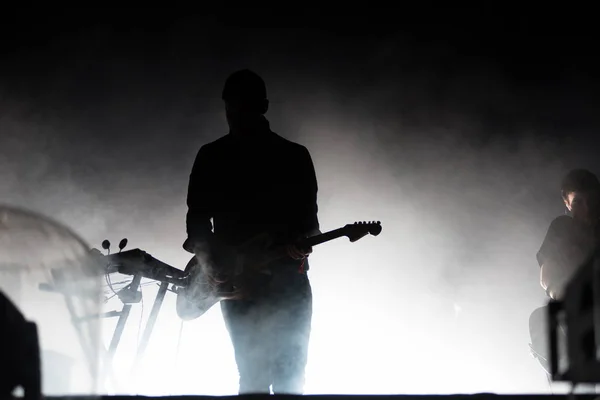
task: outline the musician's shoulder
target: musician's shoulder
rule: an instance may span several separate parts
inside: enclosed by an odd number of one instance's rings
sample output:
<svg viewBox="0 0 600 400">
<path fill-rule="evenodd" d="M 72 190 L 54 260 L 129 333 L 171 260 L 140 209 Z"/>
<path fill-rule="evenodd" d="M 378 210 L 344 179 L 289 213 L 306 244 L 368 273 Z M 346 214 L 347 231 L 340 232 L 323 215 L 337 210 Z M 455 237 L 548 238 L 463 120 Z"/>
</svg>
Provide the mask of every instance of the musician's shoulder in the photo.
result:
<svg viewBox="0 0 600 400">
<path fill-rule="evenodd" d="M 573 223 L 573 218 L 567 215 L 562 215 L 553 219 L 553 220 L 550 224 L 550 229 L 559 229 L 566 228 L 570 227 Z"/>
<path fill-rule="evenodd" d="M 231 141 L 231 138 L 229 134 L 220 137 L 204 144 L 200 147 L 199 152 L 206 153 L 212 153 L 226 148 Z"/>
<path fill-rule="evenodd" d="M 214 147 L 218 147 L 224 145 L 226 145 L 231 142 L 232 137 L 231 134 L 226 134 L 219 137 L 218 138 L 207 143 L 203 146 Z"/>
<path fill-rule="evenodd" d="M 573 218 L 567 215 L 563 215 L 557 217 L 553 219 L 549 226 L 547 231 L 549 235 L 561 235 L 573 229 Z"/>
<path fill-rule="evenodd" d="M 273 136 L 278 143 L 280 145 L 286 148 L 291 151 L 300 152 L 308 152 L 308 149 L 303 145 L 286 138 L 274 132 L 273 131 Z"/>
</svg>

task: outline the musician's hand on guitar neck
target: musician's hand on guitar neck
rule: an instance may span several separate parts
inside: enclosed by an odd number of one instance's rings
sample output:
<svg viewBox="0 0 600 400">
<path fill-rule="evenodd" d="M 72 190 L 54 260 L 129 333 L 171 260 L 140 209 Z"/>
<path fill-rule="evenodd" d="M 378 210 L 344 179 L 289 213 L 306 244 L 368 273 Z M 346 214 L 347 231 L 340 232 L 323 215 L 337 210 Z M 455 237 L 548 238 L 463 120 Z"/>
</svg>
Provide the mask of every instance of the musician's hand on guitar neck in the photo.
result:
<svg viewBox="0 0 600 400">
<path fill-rule="evenodd" d="M 287 245 L 286 248 L 287 253 L 289 257 L 295 260 L 300 260 L 305 258 L 312 253 L 312 247 L 304 248 L 299 248 L 298 246 L 294 245 Z"/>
</svg>

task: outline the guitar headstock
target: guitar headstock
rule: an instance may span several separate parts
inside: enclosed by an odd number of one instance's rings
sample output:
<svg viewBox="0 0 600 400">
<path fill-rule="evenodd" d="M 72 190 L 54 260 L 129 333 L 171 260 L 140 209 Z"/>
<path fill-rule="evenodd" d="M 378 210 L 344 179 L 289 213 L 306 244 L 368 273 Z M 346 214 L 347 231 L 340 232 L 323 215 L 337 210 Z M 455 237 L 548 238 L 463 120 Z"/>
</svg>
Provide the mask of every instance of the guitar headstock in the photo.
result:
<svg viewBox="0 0 600 400">
<path fill-rule="evenodd" d="M 371 221 L 367 222 L 364 221 L 360 222 L 356 222 L 352 224 L 348 224 L 343 228 L 344 234 L 352 243 L 362 238 L 368 234 L 375 236 L 379 235 L 382 230 L 381 221 Z"/>
</svg>

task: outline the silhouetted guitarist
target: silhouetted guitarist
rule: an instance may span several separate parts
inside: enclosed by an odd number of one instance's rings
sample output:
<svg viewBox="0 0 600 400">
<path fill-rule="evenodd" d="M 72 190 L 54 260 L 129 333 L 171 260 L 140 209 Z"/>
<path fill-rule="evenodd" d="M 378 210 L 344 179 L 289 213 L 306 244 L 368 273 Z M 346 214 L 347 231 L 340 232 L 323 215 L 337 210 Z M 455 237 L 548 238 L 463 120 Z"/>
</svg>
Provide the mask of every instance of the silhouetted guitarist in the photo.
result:
<svg viewBox="0 0 600 400">
<path fill-rule="evenodd" d="M 289 259 L 275 263 L 269 267 L 270 274 L 261 275 L 258 293 L 251 299 L 221 301 L 222 312 L 233 344 L 239 374 L 239 393 L 269 393 L 271 384 L 275 394 L 302 394 L 312 315 L 312 293 L 307 273 L 309 266 L 306 258 L 312 249 L 300 249 L 293 245 L 296 240 L 319 233 L 317 213 L 317 181 L 311 157 L 306 147 L 287 140 L 272 131 L 265 116 L 269 105 L 264 81 L 254 72 L 243 70 L 231 75 L 226 81 L 222 96 L 230 129 L 228 134 L 200 148 L 191 173 L 188 192 L 187 238 L 184 248 L 200 257 L 209 257 L 217 267 L 221 245 L 238 245 L 259 234 L 268 232 L 276 244 L 287 245 Z M 221 280 L 221 271 L 215 270 L 215 280 Z"/>
</svg>

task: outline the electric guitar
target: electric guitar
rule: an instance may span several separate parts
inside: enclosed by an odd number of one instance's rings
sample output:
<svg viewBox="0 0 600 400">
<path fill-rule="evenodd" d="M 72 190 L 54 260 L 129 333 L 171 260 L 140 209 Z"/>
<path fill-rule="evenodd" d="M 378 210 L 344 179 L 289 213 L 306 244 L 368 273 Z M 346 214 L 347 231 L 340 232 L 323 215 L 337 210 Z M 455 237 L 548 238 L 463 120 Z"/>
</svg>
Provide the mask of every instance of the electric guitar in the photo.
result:
<svg viewBox="0 0 600 400">
<path fill-rule="evenodd" d="M 178 316 L 183 320 L 192 320 L 201 316 L 221 300 L 232 298 L 232 292 L 240 288 L 251 286 L 254 279 L 261 274 L 270 273 L 267 269 L 270 263 L 288 257 L 285 246 L 271 246 L 269 235 L 260 235 L 239 246 L 230 248 L 222 261 L 223 265 L 217 265 L 219 270 L 224 269 L 230 271 L 231 277 L 228 281 L 222 284 L 216 284 L 210 277 L 209 273 L 210 267 L 201 259 L 195 256 L 190 260 L 185 270 L 188 280 L 187 284 L 177 290 L 177 299 L 176 308 Z M 347 237 L 352 243 L 369 234 L 377 237 L 382 231 L 381 222 L 356 222 L 335 230 L 313 236 L 300 241 L 296 245 L 300 248 L 309 248 L 342 237 Z"/>
</svg>

